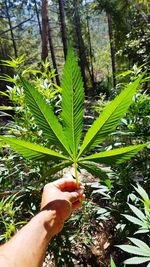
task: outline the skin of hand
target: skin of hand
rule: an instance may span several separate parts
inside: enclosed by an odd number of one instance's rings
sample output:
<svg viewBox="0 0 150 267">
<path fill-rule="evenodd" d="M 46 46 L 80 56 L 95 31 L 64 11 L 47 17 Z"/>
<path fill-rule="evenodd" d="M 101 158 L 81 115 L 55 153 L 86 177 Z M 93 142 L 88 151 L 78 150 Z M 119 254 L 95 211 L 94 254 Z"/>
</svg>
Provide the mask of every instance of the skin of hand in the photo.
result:
<svg viewBox="0 0 150 267">
<path fill-rule="evenodd" d="M 30 222 L 26 225 L 9 241 L 0 247 L 0 266 L 7 267 L 25 267 L 29 266 L 36 267 L 42 267 L 48 245 L 50 241 L 53 236 L 60 232 L 63 227 L 65 220 L 70 216 L 71 212 L 78 208 L 82 205 L 81 201 L 85 198 L 84 193 L 84 187 L 79 183 L 78 188 L 75 181 L 75 180 L 71 178 L 63 179 L 63 178 L 54 182 L 47 184 L 44 188 L 42 196 L 41 206 L 41 210 L 36 216 L 32 218 Z"/>
<path fill-rule="evenodd" d="M 85 198 L 84 191 L 84 187 L 83 187 L 80 182 L 77 187 L 76 182 L 73 178 L 66 178 L 68 179 L 63 178 L 48 184 L 44 187 L 43 192 L 41 204 L 41 211 L 48 210 L 54 211 L 55 216 L 54 214 L 55 219 L 53 223 L 55 225 L 54 226 L 51 230 L 51 235 L 53 236 L 60 232 L 63 227 L 65 220 L 68 219 L 71 214 L 75 209 L 80 208 L 82 204 L 82 200 L 86 199 Z M 53 228 L 53 233 L 52 231 Z"/>
</svg>

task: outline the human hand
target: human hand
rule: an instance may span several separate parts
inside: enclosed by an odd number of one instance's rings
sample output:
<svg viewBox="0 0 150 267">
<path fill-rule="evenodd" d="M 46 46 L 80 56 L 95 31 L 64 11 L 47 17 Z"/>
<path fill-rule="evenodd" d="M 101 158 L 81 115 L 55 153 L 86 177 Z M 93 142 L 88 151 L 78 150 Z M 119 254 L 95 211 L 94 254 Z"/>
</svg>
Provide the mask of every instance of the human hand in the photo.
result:
<svg viewBox="0 0 150 267">
<path fill-rule="evenodd" d="M 80 182 L 77 188 L 76 181 L 72 178 L 65 178 L 67 179 L 62 178 L 54 182 L 48 183 L 50 184 L 45 185 L 43 192 L 41 206 L 41 210 L 51 210 L 55 211 L 56 218 L 55 219 L 55 225 L 54 234 L 58 233 L 62 228 L 66 219 L 71 215 L 72 211 L 76 209 L 81 207 L 82 203 L 82 201 L 85 197 L 84 192 L 84 187 L 83 187 Z"/>
</svg>

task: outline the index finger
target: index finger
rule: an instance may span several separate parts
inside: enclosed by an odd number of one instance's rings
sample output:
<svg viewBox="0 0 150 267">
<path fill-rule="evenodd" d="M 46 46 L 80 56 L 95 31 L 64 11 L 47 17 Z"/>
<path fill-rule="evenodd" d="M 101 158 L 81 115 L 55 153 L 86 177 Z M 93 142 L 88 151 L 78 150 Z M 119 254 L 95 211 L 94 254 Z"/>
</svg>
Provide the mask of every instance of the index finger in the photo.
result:
<svg viewBox="0 0 150 267">
<path fill-rule="evenodd" d="M 67 191 L 71 191 L 75 189 L 77 189 L 78 186 L 81 186 L 81 183 L 79 182 L 77 187 L 76 180 L 72 178 L 62 178 L 54 182 L 53 183 L 58 187 L 60 188 L 58 189 L 64 190 L 66 189 Z"/>
</svg>

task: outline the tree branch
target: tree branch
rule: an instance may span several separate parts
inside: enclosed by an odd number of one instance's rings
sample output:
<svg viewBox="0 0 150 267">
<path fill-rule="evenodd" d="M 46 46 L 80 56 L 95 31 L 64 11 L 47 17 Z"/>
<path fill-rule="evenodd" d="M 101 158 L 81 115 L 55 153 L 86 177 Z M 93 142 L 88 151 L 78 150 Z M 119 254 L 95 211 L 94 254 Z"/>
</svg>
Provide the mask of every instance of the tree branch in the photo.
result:
<svg viewBox="0 0 150 267">
<path fill-rule="evenodd" d="M 7 29 L 7 30 L 0 33 L 0 36 L 10 31 L 10 30 L 14 30 L 14 29 L 19 27 L 23 24 L 27 22 L 32 19 L 33 15 L 32 17 L 18 24 L 11 28 Z"/>
</svg>

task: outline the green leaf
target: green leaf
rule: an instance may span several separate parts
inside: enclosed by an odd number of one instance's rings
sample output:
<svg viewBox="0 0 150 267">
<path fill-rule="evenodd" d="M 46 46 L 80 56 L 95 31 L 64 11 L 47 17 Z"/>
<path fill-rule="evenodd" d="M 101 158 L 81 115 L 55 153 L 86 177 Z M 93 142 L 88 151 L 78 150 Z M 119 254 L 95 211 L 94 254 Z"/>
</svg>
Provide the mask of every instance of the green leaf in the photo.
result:
<svg viewBox="0 0 150 267">
<path fill-rule="evenodd" d="M 117 78 L 124 77 L 132 73 L 132 71 L 130 70 L 123 72 L 119 74 L 116 76 Z"/>
<path fill-rule="evenodd" d="M 130 215 L 127 215 L 123 214 L 123 215 L 126 219 L 130 221 L 134 224 L 144 227 L 146 227 L 145 223 L 139 219 L 136 218 Z"/>
<path fill-rule="evenodd" d="M 148 252 L 150 256 L 150 248 L 147 244 L 140 240 L 136 238 L 128 238 L 130 241 L 140 248 L 141 248 L 147 252 L 147 254 Z"/>
<path fill-rule="evenodd" d="M 128 259 L 125 261 L 123 262 L 126 264 L 139 264 L 144 263 L 148 261 L 150 261 L 150 257 L 133 257 L 129 259 Z"/>
<path fill-rule="evenodd" d="M 111 260 L 110 264 L 111 262 L 111 267 L 116 267 L 116 265 L 112 257 L 111 256 Z"/>
<path fill-rule="evenodd" d="M 0 95 L 5 95 L 3 96 L 9 97 L 9 95 L 7 93 L 0 91 Z"/>
<path fill-rule="evenodd" d="M 143 234 L 143 233 L 149 233 L 150 232 L 150 230 L 148 229 L 148 226 L 141 227 L 140 230 L 136 231 L 134 234 Z M 146 227 L 147 227 L 147 230 Z M 145 228 L 144 227 L 145 227 Z"/>
<path fill-rule="evenodd" d="M 138 184 L 137 183 L 137 187 L 133 186 L 134 188 L 138 193 L 144 200 L 145 201 L 149 201 L 149 197 L 145 190 Z"/>
<path fill-rule="evenodd" d="M 120 246 L 116 246 L 122 249 L 123 251 L 133 254 L 141 256 L 145 256 L 150 257 L 150 253 L 145 251 L 145 250 L 140 247 L 140 248 L 135 246 L 129 245 L 118 245 Z"/>
<path fill-rule="evenodd" d="M 43 181 L 45 179 L 47 178 L 45 177 L 50 177 L 50 176 L 55 174 L 65 168 L 71 165 L 73 163 L 70 161 L 64 161 L 56 165 L 50 167 L 49 170 L 44 173 L 41 179 Z"/>
<path fill-rule="evenodd" d="M 130 208 L 133 212 L 140 220 L 145 221 L 146 221 L 146 217 L 143 212 L 142 212 L 136 207 L 134 205 L 128 204 Z"/>
<path fill-rule="evenodd" d="M 35 144 L 21 140 L 19 140 L 15 138 L 0 136 L 0 139 L 4 140 L 5 142 L 11 146 L 11 148 L 19 154 L 26 158 L 34 160 L 52 160 L 57 161 L 67 159 L 68 161 L 68 158 L 60 154 L 45 147 Z"/>
<path fill-rule="evenodd" d="M 4 144 L 3 141 L 0 140 L 0 148 L 1 150 Z"/>
<path fill-rule="evenodd" d="M 46 103 L 45 99 L 43 97 L 29 82 L 25 80 L 21 77 L 22 86 L 23 86 L 25 94 L 27 104 L 28 104 L 36 121 L 36 122 L 40 127 L 42 129 L 43 133 L 51 142 L 53 144 L 60 148 L 61 147 L 63 151 L 64 151 L 71 155 L 71 153 L 67 144 L 67 143 L 62 127 L 54 113 L 52 107 Z"/>
<path fill-rule="evenodd" d="M 83 120 L 84 108 L 83 110 L 84 93 L 83 84 L 81 75 L 80 70 L 78 66 L 76 58 L 74 55 L 73 50 L 69 48 L 67 57 L 64 69 L 62 81 L 62 116 L 64 127 L 64 131 L 71 150 L 74 156 L 75 159 L 76 157 L 80 140 L 82 132 Z"/>
<path fill-rule="evenodd" d="M 0 106 L 0 110 L 15 110 L 15 107 L 7 106 Z"/>
<path fill-rule="evenodd" d="M 92 161 L 100 163 L 110 164 L 120 164 L 134 156 L 137 153 L 143 148 L 148 145 L 146 144 L 140 144 L 142 145 L 127 146 L 129 147 L 119 148 L 107 151 L 96 153 L 92 155 L 79 159 L 79 161 Z"/>
<path fill-rule="evenodd" d="M 97 177 L 103 180 L 105 179 L 109 179 L 109 178 L 105 171 L 104 171 L 98 166 L 94 163 L 86 161 L 82 162 L 79 162 L 79 166 L 84 169 L 88 171 L 90 173 L 96 177 Z"/>
<path fill-rule="evenodd" d="M 137 246 L 125 245 L 120 245 L 116 247 L 118 247 L 125 251 L 139 256 L 144 256 L 142 257 L 134 257 L 135 262 L 134 260 L 133 262 L 133 258 L 127 260 L 123 263 L 130 264 L 137 264 L 145 262 L 150 260 L 150 247 L 148 247 L 148 245 L 142 241 L 138 239 L 134 238 L 127 238 L 135 245 Z M 148 257 L 149 258 L 144 258 L 144 257 Z"/>
<path fill-rule="evenodd" d="M 119 96 L 118 96 L 109 104 L 108 104 L 104 110 L 91 126 L 91 127 L 88 131 L 85 137 L 79 153 L 79 158 L 86 150 L 90 150 L 94 148 L 102 142 L 104 138 L 114 131 L 119 123 L 121 119 L 127 111 L 129 107 L 132 102 L 132 99 L 142 79 L 143 75 L 142 74 L 139 78 L 132 83 L 128 85 L 126 89 L 121 92 Z"/>
</svg>

